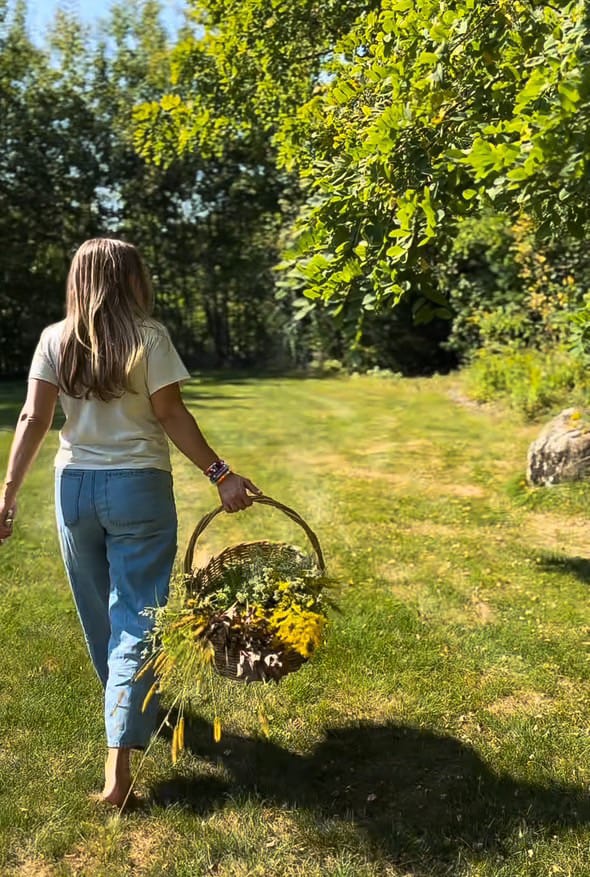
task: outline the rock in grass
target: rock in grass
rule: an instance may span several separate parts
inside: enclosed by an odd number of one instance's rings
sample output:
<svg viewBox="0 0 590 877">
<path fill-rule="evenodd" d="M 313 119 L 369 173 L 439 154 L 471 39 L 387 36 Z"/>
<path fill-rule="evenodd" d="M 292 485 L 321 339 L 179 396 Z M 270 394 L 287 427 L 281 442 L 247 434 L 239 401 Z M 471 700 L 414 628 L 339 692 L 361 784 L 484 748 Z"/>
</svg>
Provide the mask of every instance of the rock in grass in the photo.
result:
<svg viewBox="0 0 590 877">
<path fill-rule="evenodd" d="M 529 447 L 527 465 L 527 480 L 530 485 L 541 486 L 551 486 L 559 483 L 586 480 L 590 477 L 590 421 L 579 408 L 567 408 L 546 425 L 538 437 Z"/>
</svg>

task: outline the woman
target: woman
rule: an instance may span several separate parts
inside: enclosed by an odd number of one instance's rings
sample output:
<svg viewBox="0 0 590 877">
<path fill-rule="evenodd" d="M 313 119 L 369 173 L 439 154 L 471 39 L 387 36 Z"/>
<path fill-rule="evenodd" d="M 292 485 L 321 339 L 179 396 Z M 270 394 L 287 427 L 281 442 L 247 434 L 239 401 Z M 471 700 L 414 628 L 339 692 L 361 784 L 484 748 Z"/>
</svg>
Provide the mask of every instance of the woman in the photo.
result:
<svg viewBox="0 0 590 877">
<path fill-rule="evenodd" d="M 74 256 L 68 276 L 65 320 L 44 329 L 31 364 L 26 400 L 17 424 L 0 505 L 0 543 L 10 537 L 17 508 L 17 494 L 53 420 L 58 395 L 66 418 L 56 459 L 55 503 L 62 556 L 91 658 L 104 690 L 105 721 L 108 751 L 102 799 L 120 807 L 131 788 L 130 750 L 145 748 L 156 725 L 157 698 L 142 712 L 143 699 L 152 681 L 147 673 L 133 684 L 151 621 L 142 610 L 166 602 L 177 542 L 177 526 L 167 436 L 217 487 L 224 510 L 232 512 L 247 508 L 261 491 L 248 479 L 231 472 L 206 441 L 181 398 L 179 383 L 190 377 L 163 326 L 150 318 L 152 300 L 151 283 L 136 248 L 120 240 L 101 238 L 85 241 Z"/>
</svg>

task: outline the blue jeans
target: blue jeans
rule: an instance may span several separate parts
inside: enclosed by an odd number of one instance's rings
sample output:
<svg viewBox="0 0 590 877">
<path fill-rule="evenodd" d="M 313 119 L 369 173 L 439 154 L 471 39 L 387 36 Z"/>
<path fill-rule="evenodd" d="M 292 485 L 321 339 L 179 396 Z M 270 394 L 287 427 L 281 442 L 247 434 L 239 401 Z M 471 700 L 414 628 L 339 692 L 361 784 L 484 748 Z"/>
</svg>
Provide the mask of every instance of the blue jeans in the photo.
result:
<svg viewBox="0 0 590 877">
<path fill-rule="evenodd" d="M 177 520 L 170 472 L 156 469 L 130 469 L 88 470 L 67 468 L 56 471 L 56 514 L 62 554 L 90 656 L 105 691 L 104 705 L 107 742 L 108 747 L 145 748 L 156 725 L 158 698 L 153 696 L 144 712 L 141 705 L 155 677 L 149 672 L 133 683 L 133 676 L 141 665 L 146 636 L 154 621 L 142 612 L 147 608 L 165 604 L 168 598 L 169 582 L 177 546 Z"/>
</svg>

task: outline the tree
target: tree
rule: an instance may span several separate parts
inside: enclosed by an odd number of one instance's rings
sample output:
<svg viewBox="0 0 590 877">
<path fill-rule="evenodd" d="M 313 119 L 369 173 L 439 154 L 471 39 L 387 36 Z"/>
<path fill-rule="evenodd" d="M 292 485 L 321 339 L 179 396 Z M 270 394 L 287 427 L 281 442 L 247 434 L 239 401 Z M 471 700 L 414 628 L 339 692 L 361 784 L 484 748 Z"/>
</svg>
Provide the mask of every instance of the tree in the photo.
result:
<svg viewBox="0 0 590 877">
<path fill-rule="evenodd" d="M 273 301 L 273 283 L 269 269 L 278 257 L 275 248 L 282 184 L 265 151 L 236 143 L 222 161 L 189 151 L 162 167 L 147 163 L 133 148 L 133 106 L 163 93 L 170 75 L 167 35 L 159 20 L 159 5 L 151 0 L 115 4 L 97 37 L 75 19 L 59 12 L 42 48 L 35 47 L 26 35 L 24 3 L 9 14 L 1 5 L 0 109 L 3 115 L 0 149 L 0 230 L 5 245 L 0 254 L 0 375 L 24 371 L 43 325 L 62 317 L 67 267 L 74 251 L 85 238 L 107 234 L 122 236 L 138 245 L 153 273 L 158 313 L 167 322 L 184 357 L 192 364 L 240 364 L 269 359 L 280 345 L 282 306 Z"/>
<path fill-rule="evenodd" d="M 79 236 L 92 237 L 102 222 L 94 194 L 102 173 L 98 157 L 93 147 L 96 135 L 94 120 L 86 105 L 79 82 L 68 81 L 49 64 L 47 55 L 32 44 L 26 33 L 24 4 L 18 4 L 12 15 L 4 14 L 0 51 L 0 109 L 3 121 L 0 137 L 0 229 L 3 245 L 0 255 L 0 373 L 11 374 L 25 367 L 42 326 L 61 315 L 64 292 L 63 278 L 71 255 L 72 242 Z M 56 27 L 68 29 L 68 53 L 77 58 L 82 32 L 62 18 Z"/>
<path fill-rule="evenodd" d="M 95 80 L 94 90 L 105 129 L 115 133 L 108 159 L 113 227 L 139 245 L 154 273 L 159 313 L 171 328 L 182 354 L 194 364 L 236 365 L 264 361 L 277 349 L 272 330 L 275 305 L 268 268 L 277 258 L 274 245 L 280 212 L 278 200 L 282 186 L 265 149 L 237 142 L 220 157 L 189 148 L 165 164 L 149 163 L 133 149 L 133 108 L 163 92 L 170 75 L 170 60 L 166 39 L 158 19 L 159 7 L 154 2 L 115 5 L 104 31 L 105 44 L 101 49 L 100 77 Z"/>
<path fill-rule="evenodd" d="M 194 6 L 204 34 L 184 38 L 175 52 L 173 92 L 139 110 L 137 142 L 156 162 L 196 145 L 214 153 L 229 139 L 271 137 L 279 167 L 297 175 L 304 197 L 283 264 L 290 285 L 313 301 L 329 303 L 335 314 L 345 309 L 357 314 L 397 304 L 403 296 L 412 296 L 418 320 L 449 313 L 437 283 L 437 266 L 451 247 L 458 219 L 491 206 L 515 214 L 522 210 L 539 220 L 539 232 L 546 239 L 576 227 L 588 210 L 589 103 L 588 24 L 584 0 L 571 0 L 559 6 L 537 0 L 385 0 L 380 4 L 346 3 L 341 15 L 332 4 L 286 4 L 278 0 L 204 0 Z"/>
</svg>

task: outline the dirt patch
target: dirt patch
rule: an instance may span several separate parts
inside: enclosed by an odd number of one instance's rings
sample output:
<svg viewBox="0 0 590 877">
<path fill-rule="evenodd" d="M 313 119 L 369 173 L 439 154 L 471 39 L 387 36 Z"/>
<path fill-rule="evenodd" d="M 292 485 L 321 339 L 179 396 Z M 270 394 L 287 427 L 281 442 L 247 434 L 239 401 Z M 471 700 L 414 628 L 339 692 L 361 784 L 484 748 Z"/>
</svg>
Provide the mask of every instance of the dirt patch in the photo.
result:
<svg viewBox="0 0 590 877">
<path fill-rule="evenodd" d="M 369 456 L 372 454 L 390 453 L 396 451 L 397 453 L 398 443 L 390 439 L 386 439 L 368 446 L 365 449 L 365 454 Z"/>
<path fill-rule="evenodd" d="M 479 485 L 468 483 L 447 482 L 442 480 L 430 463 L 430 472 L 408 469 L 404 471 L 390 472 L 380 469 L 372 469 L 350 466 L 349 460 L 338 465 L 322 459 L 317 465 L 323 465 L 342 477 L 359 480 L 366 483 L 375 482 L 387 484 L 399 493 L 404 494 L 422 494 L 430 496 L 446 496 L 460 498 L 483 498 L 486 494 L 485 490 Z"/>
<path fill-rule="evenodd" d="M 405 565 L 384 564 L 379 571 L 380 576 L 388 583 L 388 593 L 403 602 L 416 606 L 424 618 L 436 617 L 439 621 L 443 619 L 450 624 L 474 626 L 494 624 L 497 620 L 497 611 L 488 603 L 474 593 L 470 598 L 465 594 L 465 601 L 460 604 L 446 599 L 433 591 L 427 583 L 417 583 L 412 580 L 412 569 Z M 453 575 L 453 582 L 461 592 L 461 580 Z M 470 587 L 467 580 L 465 586 Z"/>
<path fill-rule="evenodd" d="M 530 716 L 535 716 L 546 712 L 552 707 L 552 700 L 546 695 L 542 693 L 533 691 L 522 691 L 514 694 L 505 696 L 498 699 L 485 708 L 494 715 L 515 715 L 520 714 Z"/>
<path fill-rule="evenodd" d="M 376 572 L 379 578 L 381 578 L 392 585 L 400 584 L 404 586 L 397 592 L 392 588 L 390 592 L 400 596 L 407 597 L 407 588 L 414 585 L 412 579 L 412 573 L 415 573 L 415 568 L 408 567 L 406 564 L 401 563 L 396 560 L 391 560 L 379 566 Z"/>
<path fill-rule="evenodd" d="M 143 874 L 153 872 L 154 864 L 173 847 L 179 836 L 172 830 L 168 830 L 160 826 L 156 832 L 152 826 L 139 826 L 131 829 L 125 827 L 125 836 L 117 839 L 117 846 L 124 849 L 126 853 L 126 865 L 131 869 L 130 873 L 139 877 Z M 108 822 L 94 837 L 74 847 L 72 851 L 63 857 L 71 874 L 82 877 L 93 873 L 98 863 L 104 860 L 105 852 L 113 843 L 118 827 L 109 828 Z M 53 877 L 59 873 L 54 870 L 42 871 L 38 869 L 38 864 L 34 862 L 36 870 L 17 872 L 18 877 Z"/>
<path fill-rule="evenodd" d="M 428 464 L 431 465 L 433 460 L 440 460 L 435 442 L 427 438 L 422 438 L 410 439 L 402 435 L 402 437 L 394 437 L 385 439 L 366 446 L 363 451 L 363 456 L 368 456 L 389 453 L 393 453 L 398 460 L 409 461 L 417 456 L 422 460 L 428 460 Z"/>
<path fill-rule="evenodd" d="M 471 498 L 473 497 L 480 498 L 485 496 L 485 491 L 481 486 L 473 484 L 465 484 L 458 483 L 454 484 L 445 484 L 441 485 L 441 493 L 448 494 L 459 497 Z"/>
<path fill-rule="evenodd" d="M 49 865 L 41 860 L 28 860 L 9 873 L 14 877 L 56 877 L 57 873 L 58 873 L 54 866 Z"/>
<path fill-rule="evenodd" d="M 133 830 L 128 836 L 128 851 L 129 861 L 133 868 L 132 873 L 138 875 L 152 871 L 155 862 L 166 854 L 166 850 L 172 850 L 180 838 L 174 831 L 165 829 L 161 824 L 156 832 L 152 827 L 139 827 Z"/>
<path fill-rule="evenodd" d="M 527 516 L 525 524 L 525 531 L 533 545 L 540 549 L 551 550 L 571 556 L 590 558 L 590 525 L 587 519 L 574 518 L 548 513 L 532 513 Z"/>
<path fill-rule="evenodd" d="M 64 862 L 69 870 L 68 873 L 76 877 L 84 877 L 91 874 L 97 869 L 97 865 L 101 860 L 101 853 L 95 856 L 96 850 L 91 851 L 80 845 L 75 851 L 64 856 Z M 51 872 L 52 877 L 54 872 Z"/>
<path fill-rule="evenodd" d="M 487 602 L 474 597 L 472 599 L 472 606 L 477 619 L 482 625 L 493 623 L 496 619 L 496 614 L 493 608 Z"/>
<path fill-rule="evenodd" d="M 465 409 L 497 417 L 502 417 L 505 413 L 505 409 L 500 401 L 479 401 L 471 397 L 458 386 L 451 386 L 447 392 L 447 397 L 457 405 Z"/>
<path fill-rule="evenodd" d="M 453 540 L 453 547 L 459 546 L 467 548 L 467 545 L 463 546 L 463 542 L 459 543 L 458 540 L 462 539 L 464 535 L 461 527 L 456 524 L 447 524 L 432 520 L 414 520 L 402 522 L 398 525 L 398 529 L 406 534 L 410 534 L 422 537 L 429 540 L 434 539 L 444 539 Z M 487 528 L 478 528 L 477 537 L 478 541 L 484 539 L 491 542 L 497 533 Z"/>
<path fill-rule="evenodd" d="M 486 406 L 484 404 L 473 399 L 468 396 L 457 387 L 451 387 L 447 394 L 449 399 L 462 407 L 474 410 L 485 410 Z"/>
<path fill-rule="evenodd" d="M 391 472 L 375 469 L 368 469 L 357 467 L 352 467 L 344 464 L 338 468 L 338 472 L 344 476 L 350 478 L 358 479 L 362 481 L 373 481 L 384 482 L 398 488 L 401 491 L 405 491 L 411 487 L 415 487 L 424 483 L 418 476 L 409 472 L 400 473 L 398 472 Z"/>
<path fill-rule="evenodd" d="M 350 458 L 344 454 L 327 452 L 323 453 L 310 453 L 300 452 L 294 448 L 287 452 L 294 463 L 301 465 L 317 467 L 325 467 L 331 470 L 337 470 L 350 465 Z"/>
<path fill-rule="evenodd" d="M 438 608 L 437 612 L 438 618 L 443 618 L 450 624 L 455 624 L 472 627 L 476 626 L 494 624 L 497 620 L 496 610 L 486 602 L 478 598 L 472 597 L 470 601 L 461 606 L 444 605 Z"/>
<path fill-rule="evenodd" d="M 298 466 L 304 463 L 309 468 L 319 471 L 327 471 L 340 477 L 354 479 L 367 483 L 377 482 L 389 485 L 400 493 L 418 493 L 465 498 L 480 498 L 486 495 L 484 488 L 479 485 L 467 482 L 448 480 L 448 470 L 433 444 L 426 440 L 415 440 L 403 444 L 403 460 L 407 463 L 403 468 L 400 464 L 400 450 L 395 442 L 383 442 L 367 447 L 363 456 L 363 462 L 372 454 L 390 452 L 396 455 L 396 470 L 392 471 L 391 464 L 370 467 L 354 464 L 349 456 L 339 453 L 308 453 L 303 456 L 299 453 L 293 456 Z M 412 466 L 412 456 L 419 453 L 421 463 Z"/>
</svg>

